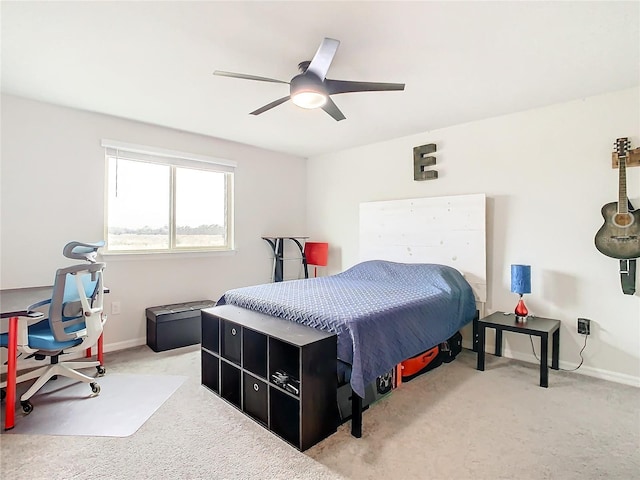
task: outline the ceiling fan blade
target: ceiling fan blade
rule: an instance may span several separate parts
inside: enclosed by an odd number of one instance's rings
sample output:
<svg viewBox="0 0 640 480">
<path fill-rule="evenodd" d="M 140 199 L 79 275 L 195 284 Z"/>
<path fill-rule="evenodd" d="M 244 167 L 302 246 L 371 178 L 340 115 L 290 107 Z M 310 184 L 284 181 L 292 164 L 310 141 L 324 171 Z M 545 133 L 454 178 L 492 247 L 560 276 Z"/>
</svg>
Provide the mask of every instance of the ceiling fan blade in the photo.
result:
<svg viewBox="0 0 640 480">
<path fill-rule="evenodd" d="M 334 94 L 369 91 L 393 91 L 404 90 L 406 84 L 394 83 L 364 82 L 325 79 L 325 85 L 329 94 Z"/>
<path fill-rule="evenodd" d="M 250 113 L 252 115 L 258 115 L 267 111 L 283 103 L 284 103 L 290 99 L 290 96 L 286 96 L 272 102 Z"/>
<path fill-rule="evenodd" d="M 270 78 L 244 74 L 231 72 L 221 71 L 217 70 L 212 73 L 218 76 L 223 76 L 235 78 L 251 80 L 267 82 L 278 83 L 289 84 L 289 82 L 279 80 Z"/>
<path fill-rule="evenodd" d="M 326 104 L 321 108 L 337 121 L 343 120 L 346 118 L 330 97 L 328 97 Z"/>
<path fill-rule="evenodd" d="M 322 80 L 324 80 L 340 43 L 338 40 L 328 38 L 324 38 L 321 44 L 309 65 L 306 71 L 310 71 L 320 78 Z"/>
</svg>

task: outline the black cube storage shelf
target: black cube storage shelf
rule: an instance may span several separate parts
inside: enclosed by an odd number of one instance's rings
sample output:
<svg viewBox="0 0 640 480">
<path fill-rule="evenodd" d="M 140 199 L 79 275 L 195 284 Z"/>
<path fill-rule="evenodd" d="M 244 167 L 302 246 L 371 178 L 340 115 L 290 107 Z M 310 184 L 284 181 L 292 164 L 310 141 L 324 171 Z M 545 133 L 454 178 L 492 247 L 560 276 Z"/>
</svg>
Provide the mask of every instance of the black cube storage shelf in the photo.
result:
<svg viewBox="0 0 640 480">
<path fill-rule="evenodd" d="M 156 352 L 197 344 L 201 342 L 201 309 L 215 306 L 216 302 L 209 300 L 200 300 L 191 302 L 151 307 L 146 309 L 147 345 Z"/>
<path fill-rule="evenodd" d="M 302 451 L 307 449 L 336 431 L 338 420 L 336 397 L 337 381 L 337 336 L 333 334 L 288 321 L 229 305 L 223 305 L 202 310 L 202 384 L 272 432 Z M 271 378 L 279 370 L 299 381 L 297 389 L 275 383 Z"/>
</svg>

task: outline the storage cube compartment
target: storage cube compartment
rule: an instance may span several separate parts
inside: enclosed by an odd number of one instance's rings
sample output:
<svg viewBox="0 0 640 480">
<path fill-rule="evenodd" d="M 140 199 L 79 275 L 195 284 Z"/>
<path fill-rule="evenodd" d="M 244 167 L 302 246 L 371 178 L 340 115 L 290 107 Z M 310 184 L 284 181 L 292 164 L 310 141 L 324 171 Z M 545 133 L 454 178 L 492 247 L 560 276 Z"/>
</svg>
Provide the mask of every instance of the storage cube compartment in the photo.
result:
<svg viewBox="0 0 640 480">
<path fill-rule="evenodd" d="M 299 397 L 300 368 L 299 353 L 299 348 L 293 345 L 275 338 L 271 337 L 269 341 L 270 362 L 269 363 L 269 381 L 273 383 Z M 284 383 L 277 380 L 283 373 L 289 378 Z"/>
<path fill-rule="evenodd" d="M 158 352 L 201 343 L 201 309 L 214 306 L 215 302 L 208 300 L 202 300 L 193 302 L 152 307 L 146 309 L 147 345 L 155 351 Z"/>
<path fill-rule="evenodd" d="M 239 408 L 241 407 L 241 373 L 238 368 L 226 362 L 221 361 L 220 370 L 221 377 L 220 382 L 220 395 L 225 399 Z"/>
<path fill-rule="evenodd" d="M 219 358 L 205 351 L 203 351 L 201 357 L 201 368 L 202 384 L 216 393 L 219 393 Z"/>
<path fill-rule="evenodd" d="M 219 318 L 202 311 L 201 317 L 202 331 L 202 348 L 219 355 Z"/>
<path fill-rule="evenodd" d="M 244 372 L 243 387 L 243 411 L 265 426 L 268 426 L 268 387 L 266 383 Z"/>
<path fill-rule="evenodd" d="M 222 357 L 227 359 L 238 365 L 241 365 L 241 346 L 242 330 L 241 326 L 235 323 L 223 320 L 221 327 L 221 353 Z"/>
<path fill-rule="evenodd" d="M 270 387 L 271 403 L 271 430 L 287 441 L 299 447 L 300 441 L 300 424 L 299 401 L 274 387 Z"/>
<path fill-rule="evenodd" d="M 248 329 L 243 329 L 243 348 L 244 352 L 243 359 L 243 367 L 247 370 L 263 378 L 267 378 L 267 336 L 261 333 Z"/>
</svg>

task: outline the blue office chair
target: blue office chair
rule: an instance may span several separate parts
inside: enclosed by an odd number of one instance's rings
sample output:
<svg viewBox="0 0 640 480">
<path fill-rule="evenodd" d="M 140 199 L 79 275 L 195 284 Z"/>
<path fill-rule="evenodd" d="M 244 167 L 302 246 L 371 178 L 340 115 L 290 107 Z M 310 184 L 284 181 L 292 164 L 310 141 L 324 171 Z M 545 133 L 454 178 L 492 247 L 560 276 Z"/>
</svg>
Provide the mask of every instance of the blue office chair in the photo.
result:
<svg viewBox="0 0 640 480">
<path fill-rule="evenodd" d="M 95 345 L 102 333 L 106 318 L 103 309 L 104 286 L 103 275 L 105 264 L 96 262 L 97 251 L 105 242 L 90 244 L 78 242 L 72 242 L 66 245 L 62 253 L 68 258 L 88 260 L 89 264 L 81 264 L 59 269 L 56 271 L 52 297 L 32 305 L 27 308 L 30 313 L 45 309 L 45 315 L 34 320 L 33 316 L 19 318 L 17 351 L 43 359 L 51 356 L 51 364 L 18 376 L 17 383 L 38 378 L 20 399 L 23 411 L 26 415 L 34 409 L 29 400 L 48 380 L 57 375 L 65 376 L 82 382 L 89 383 L 94 394 L 99 394 L 100 387 L 93 377 L 80 373 L 77 369 L 91 367 L 96 367 L 99 375 L 105 374 L 105 370 L 99 361 L 59 361 L 59 355 L 81 352 Z M 0 334 L 0 346 L 8 347 L 8 333 Z M 6 387 L 6 381 L 1 386 Z"/>
</svg>

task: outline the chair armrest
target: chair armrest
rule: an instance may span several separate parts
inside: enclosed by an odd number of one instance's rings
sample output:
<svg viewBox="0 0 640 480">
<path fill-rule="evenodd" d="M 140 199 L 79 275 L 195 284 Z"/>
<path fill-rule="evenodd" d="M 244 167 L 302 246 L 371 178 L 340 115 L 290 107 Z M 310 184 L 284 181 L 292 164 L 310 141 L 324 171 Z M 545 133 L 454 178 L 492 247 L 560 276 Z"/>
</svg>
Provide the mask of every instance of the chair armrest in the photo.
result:
<svg viewBox="0 0 640 480">
<path fill-rule="evenodd" d="M 41 313 L 36 311 L 36 309 L 43 306 L 51 303 L 51 299 L 49 298 L 50 299 L 43 300 L 39 302 L 32 304 L 27 307 L 28 316 L 33 313 Z"/>
</svg>

